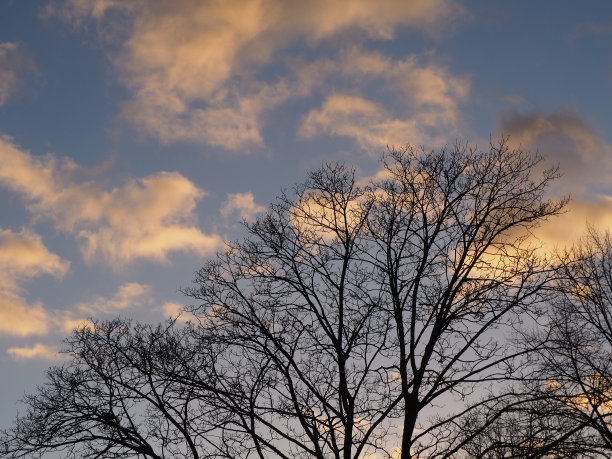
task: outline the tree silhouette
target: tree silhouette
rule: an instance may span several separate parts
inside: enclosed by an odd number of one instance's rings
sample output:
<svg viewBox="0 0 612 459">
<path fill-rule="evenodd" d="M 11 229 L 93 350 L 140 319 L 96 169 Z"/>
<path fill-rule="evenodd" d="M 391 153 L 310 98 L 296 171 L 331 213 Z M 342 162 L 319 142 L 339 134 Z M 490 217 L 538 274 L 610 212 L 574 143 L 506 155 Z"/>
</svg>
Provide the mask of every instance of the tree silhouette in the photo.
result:
<svg viewBox="0 0 612 459">
<path fill-rule="evenodd" d="M 609 234 L 601 234 L 591 228 L 579 244 L 559 256 L 559 276 L 555 286 L 556 295 L 550 306 L 550 311 L 542 327 L 527 337 L 530 343 L 539 342 L 536 353 L 532 355 L 531 374 L 523 380 L 515 394 L 507 394 L 503 403 L 480 409 L 470 424 L 476 435 L 469 448 L 480 448 L 489 452 L 499 451 L 501 446 L 519 452 L 508 457 L 608 457 L 612 451 L 612 241 Z M 482 454 L 476 457 L 499 457 Z"/>
<path fill-rule="evenodd" d="M 210 447 L 207 436 L 214 435 L 215 428 L 224 422 L 213 410 L 206 394 L 193 392 L 180 378 L 187 361 L 191 371 L 205 372 L 214 356 L 212 349 L 200 348 L 183 329 L 175 328 L 173 322 L 156 326 L 133 325 L 123 320 L 117 319 L 109 322 L 99 323 L 76 330 L 66 341 L 69 360 L 63 365 L 50 368 L 47 372 L 47 380 L 35 395 L 26 396 L 27 414 L 17 420 L 10 434 L 5 434 L 3 452 L 9 457 L 37 457 L 49 451 L 61 451 L 68 457 L 99 458 L 146 457 L 152 458 L 173 457 L 210 457 L 204 454 Z"/>
<path fill-rule="evenodd" d="M 29 410 L 7 434 L 5 444 L 12 457 L 66 447 L 71 455 L 86 457 L 179 457 L 301 457 L 334 458 L 451 456 L 456 440 L 440 434 L 476 409 L 464 413 L 438 407 L 473 399 L 478 387 L 511 377 L 523 361 L 524 350 L 514 351 L 507 339 L 526 314 L 535 313 L 548 298 L 554 273 L 527 242 L 528 232 L 544 219 L 560 212 L 565 202 L 544 199 L 545 188 L 558 174 L 553 168 L 533 178 L 542 158 L 509 148 L 504 140 L 482 153 L 463 144 L 432 153 L 412 148 L 391 149 L 383 160 L 382 178 L 361 185 L 350 166 L 325 164 L 289 195 L 283 194 L 257 222 L 245 225 L 249 236 L 233 244 L 198 271 L 193 288 L 184 290 L 196 303 L 188 308 L 198 320 L 183 328 L 174 325 L 153 329 L 116 322 L 78 331 L 70 341 L 74 360 L 50 371 L 47 385 L 26 400 Z M 73 381 L 87 403 L 65 395 Z"/>
</svg>

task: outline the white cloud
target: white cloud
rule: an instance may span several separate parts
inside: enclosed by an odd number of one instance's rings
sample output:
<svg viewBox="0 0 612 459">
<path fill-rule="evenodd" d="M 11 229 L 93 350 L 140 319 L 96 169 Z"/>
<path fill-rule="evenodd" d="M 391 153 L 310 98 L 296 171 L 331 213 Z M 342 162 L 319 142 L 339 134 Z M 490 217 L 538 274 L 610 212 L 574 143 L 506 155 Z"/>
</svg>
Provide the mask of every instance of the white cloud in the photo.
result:
<svg viewBox="0 0 612 459">
<path fill-rule="evenodd" d="M 27 56 L 20 52 L 18 43 L 10 42 L 0 42 L 0 106 L 4 105 L 7 101 L 23 87 L 25 74 L 35 71 L 34 62 Z"/>
<path fill-rule="evenodd" d="M 50 318 L 40 302 L 29 304 L 22 296 L 22 286 L 23 282 L 43 274 L 49 274 L 61 279 L 69 269 L 69 262 L 48 251 L 39 235 L 24 229 L 18 232 L 0 228 L 0 333 L 19 336 L 26 336 L 36 334 L 44 334 L 48 332 Z"/>
<path fill-rule="evenodd" d="M 51 155 L 37 157 L 19 149 L 9 137 L 0 137 L 0 185 L 19 193 L 26 199 L 28 209 L 36 216 L 51 219 L 58 229 L 74 234 L 80 243 L 83 256 L 88 261 L 102 260 L 116 266 L 138 259 L 165 261 L 169 252 L 187 251 L 205 255 L 212 253 L 219 245 L 222 239 L 217 235 L 206 235 L 197 228 L 195 209 L 198 200 L 206 193 L 178 172 L 161 172 L 138 179 L 131 179 L 122 187 L 105 190 L 97 183 L 90 181 L 80 181 L 75 178 L 81 168 L 69 159 L 59 160 Z"/>
<path fill-rule="evenodd" d="M 56 360 L 61 359 L 61 354 L 59 353 L 57 348 L 45 345 L 37 342 L 34 346 L 18 347 L 11 347 L 7 349 L 7 353 L 16 360 L 29 360 L 33 359 Z"/>
<path fill-rule="evenodd" d="M 252 192 L 247 192 L 245 193 L 231 193 L 227 195 L 227 198 L 222 205 L 220 212 L 224 218 L 228 219 L 233 216 L 237 216 L 241 219 L 248 221 L 253 221 L 258 213 L 265 212 L 266 208 L 263 206 L 256 204 Z"/>
<path fill-rule="evenodd" d="M 395 0 L 336 2 L 317 0 L 306 2 L 288 2 L 280 0 L 203 1 L 197 0 L 119 2 L 112 0 L 67 0 L 52 5 L 48 12 L 78 25 L 94 19 L 97 23 L 116 22 L 112 14 L 121 14 L 132 22 L 120 52 L 112 59 L 122 81 L 131 91 L 132 97 L 123 105 L 123 117 L 162 142 L 186 141 L 201 142 L 245 152 L 264 144 L 262 115 L 287 99 L 308 96 L 314 87 L 307 79 L 313 76 L 295 74 L 286 51 L 290 46 L 304 44 L 314 50 L 327 40 L 347 35 L 373 40 L 392 40 L 398 28 L 411 27 L 435 35 L 453 19 L 463 16 L 464 12 L 453 0 L 433 0 L 426 2 Z M 403 86 L 417 85 L 424 104 L 428 96 L 441 97 L 437 74 L 413 73 L 414 81 L 407 81 Z M 279 62 L 290 67 L 273 73 L 280 76 L 273 82 L 264 76 L 268 66 Z M 437 105 L 441 101 L 429 99 Z"/>
</svg>

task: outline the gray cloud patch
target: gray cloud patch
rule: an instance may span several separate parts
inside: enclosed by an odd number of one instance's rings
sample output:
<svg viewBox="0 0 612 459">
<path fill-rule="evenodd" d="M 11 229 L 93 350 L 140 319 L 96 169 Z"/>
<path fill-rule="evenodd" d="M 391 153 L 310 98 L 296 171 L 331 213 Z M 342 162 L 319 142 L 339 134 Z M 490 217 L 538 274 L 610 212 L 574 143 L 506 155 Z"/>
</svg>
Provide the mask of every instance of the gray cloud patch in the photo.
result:
<svg viewBox="0 0 612 459">
<path fill-rule="evenodd" d="M 564 177 L 560 184 L 566 192 L 585 194 L 589 194 L 594 191 L 593 187 L 609 184 L 612 168 L 612 163 L 610 159 L 611 146 L 578 114 L 565 108 L 548 114 L 537 111 L 525 114 L 521 113 L 509 113 L 501 117 L 498 130 L 501 135 L 510 137 L 510 141 L 516 146 L 520 145 L 525 149 L 536 150 L 547 158 L 548 162 L 559 164 Z"/>
<path fill-rule="evenodd" d="M 13 96 L 24 86 L 24 82 L 26 75 L 36 72 L 36 67 L 33 60 L 21 51 L 19 43 L 8 42 L 4 42 L 0 44 L 0 106 L 4 105 Z"/>
</svg>

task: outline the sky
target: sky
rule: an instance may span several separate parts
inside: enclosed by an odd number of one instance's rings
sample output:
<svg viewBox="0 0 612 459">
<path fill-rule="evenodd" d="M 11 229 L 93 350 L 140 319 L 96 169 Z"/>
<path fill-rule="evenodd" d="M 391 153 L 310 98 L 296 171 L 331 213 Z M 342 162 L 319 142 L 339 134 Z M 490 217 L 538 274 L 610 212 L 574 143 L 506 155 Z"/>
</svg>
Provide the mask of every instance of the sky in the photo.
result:
<svg viewBox="0 0 612 459">
<path fill-rule="evenodd" d="M 376 0 L 294 2 L 278 0 L 130 0 L 0 0 L 0 427 L 8 427 L 19 408 L 17 401 L 44 381 L 44 368 L 62 363 L 62 340 L 78 324 L 120 316 L 155 323 L 174 315 L 189 301 L 178 290 L 191 284 L 195 271 L 227 241 L 245 236 L 241 220 L 252 221 L 283 191 L 304 180 L 321 163 L 338 161 L 354 165 L 362 178 L 376 175 L 381 155 L 390 146 L 415 145 L 434 150 L 460 141 L 488 148 L 489 140 L 507 136 L 511 145 L 544 155 L 548 164 L 560 166 L 563 175 L 550 190 L 550 196 L 572 196 L 569 212 L 542 227 L 537 237 L 548 246 L 561 246 L 579 238 L 588 223 L 603 230 L 612 223 L 612 2 L 606 1 Z"/>
</svg>

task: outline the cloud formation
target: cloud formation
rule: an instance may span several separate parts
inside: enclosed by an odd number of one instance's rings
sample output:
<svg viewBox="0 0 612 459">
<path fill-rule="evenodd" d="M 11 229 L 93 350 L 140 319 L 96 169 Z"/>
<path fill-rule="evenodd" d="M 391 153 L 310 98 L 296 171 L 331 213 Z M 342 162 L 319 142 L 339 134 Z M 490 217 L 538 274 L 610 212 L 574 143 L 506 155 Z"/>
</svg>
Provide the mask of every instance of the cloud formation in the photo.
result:
<svg viewBox="0 0 612 459">
<path fill-rule="evenodd" d="M 544 156 L 549 164 L 558 164 L 563 175 L 553 186 L 552 193 L 559 195 L 571 195 L 571 199 L 566 213 L 545 223 L 536 233 L 548 247 L 562 247 L 578 240 L 584 234 L 588 223 L 602 230 L 612 229 L 612 156 L 612 147 L 578 114 L 569 110 L 563 109 L 548 113 L 543 113 L 538 111 L 527 113 L 510 113 L 502 117 L 499 128 L 500 135 L 509 136 L 513 146 L 539 153 Z"/>
<path fill-rule="evenodd" d="M 226 219 L 228 219 L 233 216 L 248 221 L 253 221 L 258 213 L 265 212 L 266 208 L 263 206 L 256 204 L 252 192 L 247 192 L 243 193 L 231 193 L 227 195 L 227 199 L 223 203 L 220 211 L 222 216 Z"/>
<path fill-rule="evenodd" d="M 61 279 L 69 269 L 69 262 L 50 252 L 44 245 L 39 235 L 24 229 L 18 232 L 0 228 L 0 334 L 5 334 L 19 336 L 38 335 L 47 333 L 50 323 L 50 317 L 39 301 L 30 305 L 22 295 L 22 283 L 46 273 Z"/>
<path fill-rule="evenodd" d="M 83 256 L 88 261 L 103 260 L 116 267 L 140 258 L 164 262 L 171 251 L 187 251 L 205 255 L 215 251 L 221 241 L 219 235 L 205 235 L 196 226 L 195 206 L 205 193 L 186 178 L 177 172 L 161 172 L 142 178 L 130 178 L 125 185 L 108 191 L 95 182 L 78 180 L 77 177 L 82 168 L 67 158 L 59 160 L 53 155 L 38 157 L 20 149 L 9 137 L 3 135 L 0 139 L 0 185 L 20 194 L 26 200 L 28 210 L 38 217 L 52 220 L 58 229 L 74 235 L 79 242 Z"/>
<path fill-rule="evenodd" d="M 538 111 L 527 113 L 509 113 L 502 117 L 499 128 L 500 135 L 509 136 L 510 142 L 516 146 L 520 145 L 527 150 L 536 151 L 545 156 L 550 163 L 559 164 L 563 176 L 560 183 L 565 192 L 570 192 L 574 195 L 591 192 L 594 185 L 608 185 L 612 176 L 612 147 L 606 143 L 600 135 L 578 114 L 569 110 L 563 109 L 548 113 L 543 113 Z"/>
<path fill-rule="evenodd" d="M 402 60 L 394 60 L 381 53 L 353 47 L 339 56 L 335 61 L 324 66 L 327 73 L 340 75 L 345 83 L 352 85 L 351 92 L 334 92 L 327 97 L 320 108 L 312 110 L 304 117 L 298 135 L 303 138 L 310 138 L 323 134 L 343 136 L 353 138 L 362 149 L 377 154 L 387 145 L 403 145 L 408 142 L 418 145 L 438 146 L 446 143 L 451 136 L 459 134 L 460 120 L 459 103 L 467 99 L 470 87 L 469 79 L 464 76 L 454 76 L 443 66 L 434 61 L 423 62 L 414 54 Z M 362 96 L 363 89 L 367 89 L 368 98 Z M 378 98 L 382 103 L 372 99 L 372 95 Z"/>
<path fill-rule="evenodd" d="M 550 249 L 567 247 L 579 241 L 585 235 L 589 225 L 596 229 L 603 232 L 607 231 L 612 232 L 612 195 L 596 195 L 587 200 L 579 198 L 571 201 L 567 212 L 545 223 L 535 231 L 536 236 L 545 244 L 545 249 Z"/>
<path fill-rule="evenodd" d="M 264 114 L 289 99 L 308 96 L 317 87 L 312 79 L 318 72 L 329 75 L 330 67 L 325 68 L 325 59 L 310 63 L 301 69 L 292 66 L 292 46 L 300 50 L 322 49 L 318 46 L 331 40 L 340 44 L 345 37 L 367 40 L 390 40 L 399 28 L 412 27 L 434 35 L 452 20 L 463 15 L 465 11 L 452 0 L 434 0 L 423 2 L 396 0 L 336 2 L 317 0 L 306 2 L 288 2 L 280 0 L 213 1 L 181 0 L 170 3 L 161 1 L 146 1 L 122 2 L 110 0 L 66 0 L 48 8 L 50 13 L 76 24 L 92 20 L 101 22 L 112 13 L 120 13 L 131 20 L 128 36 L 119 52 L 113 59 L 121 80 L 131 91 L 132 97 L 122 106 L 123 117 L 163 143 L 188 140 L 245 152 L 264 145 Z M 420 67 L 416 60 L 394 62 L 382 57 L 379 62 L 362 60 L 359 71 L 369 75 L 376 73 L 384 84 L 394 86 L 384 74 L 392 66 L 394 78 L 402 80 L 399 90 L 411 93 L 409 99 L 421 106 L 436 107 L 422 115 L 427 125 L 434 123 L 432 119 L 448 118 L 449 93 L 445 88 L 450 81 L 431 66 Z M 404 113 L 399 113 L 397 119 L 385 113 L 373 137 L 381 135 L 386 125 L 401 124 Z M 266 74 L 272 64 L 275 69 L 273 82 Z M 363 65 L 382 64 L 381 68 L 363 68 Z M 336 76 L 343 73 L 341 68 L 332 66 Z M 310 136 L 322 130 L 309 129 Z M 329 132 L 347 132 L 341 128 Z M 441 105 L 447 106 L 440 114 Z M 415 123 L 410 118 L 405 124 Z M 309 68 L 310 74 L 301 73 Z"/>
<path fill-rule="evenodd" d="M 54 360 L 61 358 L 61 354 L 59 353 L 57 348 L 45 345 L 37 342 L 35 345 L 22 347 L 11 347 L 7 349 L 7 353 L 15 360 L 29 360 L 33 359 Z"/>
<path fill-rule="evenodd" d="M 23 87 L 25 75 L 35 70 L 35 66 L 32 59 L 20 52 L 19 43 L 9 42 L 0 42 L 0 106 L 4 105 L 7 101 Z"/>
<path fill-rule="evenodd" d="M 56 316 L 55 322 L 64 333 L 71 333 L 75 328 L 84 327 L 89 327 L 91 324 L 91 320 L 106 315 L 115 315 L 147 305 L 151 305 L 154 299 L 152 286 L 135 282 L 127 282 L 120 285 L 116 293 L 109 297 L 96 295 L 86 301 L 75 304 Z"/>
<path fill-rule="evenodd" d="M 136 308 L 144 305 L 149 304 L 153 301 L 153 290 L 150 285 L 142 284 L 135 282 L 128 282 L 121 285 L 113 296 L 109 298 L 101 296 L 96 296 L 87 302 L 79 304 L 72 308 L 82 313 L 90 315 L 107 314 L 115 314 L 130 308 Z"/>
<path fill-rule="evenodd" d="M 69 0 L 63 1 L 51 0 L 44 8 L 43 12 L 45 16 L 56 16 L 67 22 L 73 22 L 78 26 L 82 26 L 87 19 L 101 20 L 110 10 L 120 10 L 124 12 L 130 12 L 135 10 L 141 2 L 138 0 L 131 0 L 129 3 L 121 0 Z"/>
<path fill-rule="evenodd" d="M 184 305 L 176 302 L 165 302 L 160 309 L 164 319 L 170 319 L 175 320 L 179 322 L 185 323 L 191 321 L 197 322 L 202 319 L 197 317 L 190 312 L 186 310 Z"/>
</svg>

